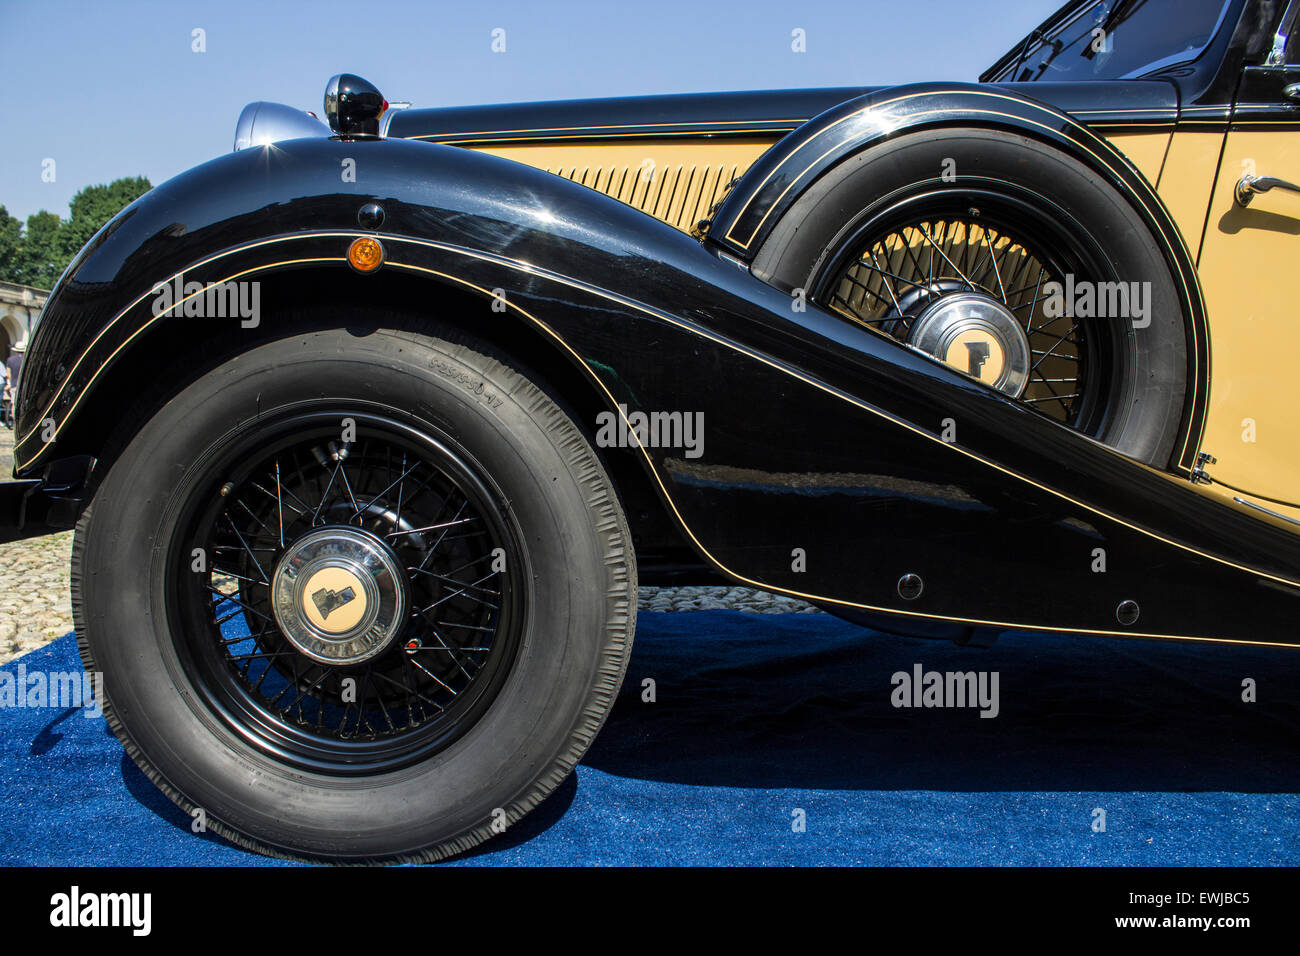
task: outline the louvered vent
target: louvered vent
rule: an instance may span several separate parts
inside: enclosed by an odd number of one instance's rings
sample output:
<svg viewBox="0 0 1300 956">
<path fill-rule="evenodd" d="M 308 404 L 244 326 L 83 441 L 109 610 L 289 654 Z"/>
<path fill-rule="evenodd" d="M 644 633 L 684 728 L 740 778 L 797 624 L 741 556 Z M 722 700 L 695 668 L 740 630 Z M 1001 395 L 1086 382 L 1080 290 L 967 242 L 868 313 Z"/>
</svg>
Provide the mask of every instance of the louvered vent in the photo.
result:
<svg viewBox="0 0 1300 956">
<path fill-rule="evenodd" d="M 547 168 L 548 171 L 597 190 L 639 209 L 685 232 L 690 232 L 700 220 L 708 218 L 712 207 L 722 199 L 731 183 L 742 175 L 747 167 L 735 164 L 703 165 L 671 165 L 660 167 L 647 163 L 641 166 Z"/>
</svg>

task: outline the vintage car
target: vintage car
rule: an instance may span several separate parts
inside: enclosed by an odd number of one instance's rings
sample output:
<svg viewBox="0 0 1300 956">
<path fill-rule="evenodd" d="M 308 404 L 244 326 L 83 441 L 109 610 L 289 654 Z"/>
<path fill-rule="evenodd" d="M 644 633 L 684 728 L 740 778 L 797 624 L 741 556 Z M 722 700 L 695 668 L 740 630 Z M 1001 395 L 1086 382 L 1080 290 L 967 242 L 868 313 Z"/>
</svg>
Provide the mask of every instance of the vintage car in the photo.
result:
<svg viewBox="0 0 1300 956">
<path fill-rule="evenodd" d="M 157 186 L 114 218 L 72 262 L 43 309 L 20 385 L 15 477 L 0 493 L 5 539 L 76 527 L 71 590 L 85 667 L 103 672 L 108 720 L 131 757 L 174 801 L 226 837 L 263 852 L 320 860 L 436 859 L 467 849 L 521 819 L 575 767 L 616 698 L 630 654 L 640 583 L 727 581 L 789 595 L 880 629 L 969 643 L 1008 629 L 1285 646 L 1300 644 L 1300 423 L 1293 392 L 1300 338 L 1290 283 L 1300 225 L 1299 3 L 1258 0 L 1079 0 L 1065 4 L 972 84 L 647 97 L 458 108 L 391 108 L 374 85 L 348 73 L 329 81 L 324 122 L 281 104 L 252 103 L 239 119 L 234 151 Z"/>
</svg>

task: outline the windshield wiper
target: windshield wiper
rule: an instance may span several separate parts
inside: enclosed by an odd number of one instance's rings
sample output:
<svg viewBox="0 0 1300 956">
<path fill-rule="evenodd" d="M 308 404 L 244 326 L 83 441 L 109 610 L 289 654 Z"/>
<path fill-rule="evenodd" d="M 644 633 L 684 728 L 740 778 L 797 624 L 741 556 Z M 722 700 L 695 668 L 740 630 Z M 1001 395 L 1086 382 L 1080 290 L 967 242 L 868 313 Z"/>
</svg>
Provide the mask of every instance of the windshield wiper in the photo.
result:
<svg viewBox="0 0 1300 956">
<path fill-rule="evenodd" d="M 1010 74 L 1012 81 L 1016 81 L 1016 75 L 1028 57 L 1031 45 L 1037 40 L 1041 41 L 1046 39 L 1046 35 L 1040 29 L 1036 28 L 1026 37 L 1022 44 L 1019 55 L 1012 66 Z"/>
</svg>

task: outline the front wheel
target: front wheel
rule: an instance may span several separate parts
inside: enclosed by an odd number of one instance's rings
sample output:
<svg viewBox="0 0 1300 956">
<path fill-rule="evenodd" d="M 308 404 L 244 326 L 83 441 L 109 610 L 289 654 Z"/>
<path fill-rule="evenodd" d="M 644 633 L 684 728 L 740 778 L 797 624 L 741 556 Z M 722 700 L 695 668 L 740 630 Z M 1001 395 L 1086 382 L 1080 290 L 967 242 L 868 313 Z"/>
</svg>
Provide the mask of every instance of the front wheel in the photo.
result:
<svg viewBox="0 0 1300 956">
<path fill-rule="evenodd" d="M 137 434 L 113 466 L 76 531 L 72 598 L 85 666 L 103 672 L 108 722 L 140 768 L 174 801 L 219 833 L 262 853 L 328 860 L 436 859 L 473 846 L 515 822 L 564 780 L 598 730 L 621 684 L 634 629 L 636 572 L 629 532 L 612 485 L 581 431 L 536 384 L 469 344 L 389 332 L 323 331 L 260 345 L 206 374 L 161 409 Z"/>
</svg>

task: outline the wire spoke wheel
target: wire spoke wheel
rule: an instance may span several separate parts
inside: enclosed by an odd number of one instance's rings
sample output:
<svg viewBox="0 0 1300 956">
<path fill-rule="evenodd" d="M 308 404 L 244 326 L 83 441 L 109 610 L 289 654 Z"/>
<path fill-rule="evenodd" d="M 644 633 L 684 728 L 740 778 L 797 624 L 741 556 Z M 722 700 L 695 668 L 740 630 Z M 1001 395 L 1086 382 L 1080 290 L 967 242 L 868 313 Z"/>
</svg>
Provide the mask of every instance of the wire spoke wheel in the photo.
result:
<svg viewBox="0 0 1300 956">
<path fill-rule="evenodd" d="M 334 773 L 365 772 L 404 765 L 445 747 L 481 715 L 501 681 L 518 641 L 523 606 L 516 577 L 524 564 L 506 513 L 466 458 L 445 442 L 418 434 L 392 420 L 342 410 L 335 414 L 304 416 L 258 433 L 211 468 L 193 514 L 176 542 L 178 629 L 206 696 L 242 735 L 284 759 Z"/>
<path fill-rule="evenodd" d="M 71 588 L 83 663 L 103 675 L 104 717 L 140 770 L 187 813 L 202 810 L 207 829 L 262 853 L 331 861 L 432 860 L 463 852 L 512 826 L 546 799 L 577 766 L 618 696 L 635 630 L 637 573 L 633 541 L 616 489 L 583 431 L 539 383 L 485 345 L 453 329 L 440 336 L 403 328 L 425 319 L 403 313 L 373 313 L 379 329 L 354 331 L 355 307 L 342 305 L 281 313 L 288 332 L 216 362 L 140 424 L 104 477 L 76 529 Z"/>
<path fill-rule="evenodd" d="M 1032 206 L 1003 195 L 966 193 L 922 195 L 899 202 L 857 229 L 832 257 L 817 284 L 816 298 L 826 307 L 859 324 L 933 354 L 931 331 L 919 328 L 923 317 L 938 314 L 946 302 L 955 305 L 962 298 L 988 302 L 1014 329 L 1013 337 L 1024 344 L 1023 383 L 1011 394 L 1023 404 L 1087 434 L 1101 433 L 1120 381 L 1125 350 L 1108 320 L 1074 315 L 1067 290 L 1108 279 L 1104 257 Z M 959 352 L 961 371 L 977 372 L 978 366 L 964 367 L 966 353 Z"/>
</svg>

